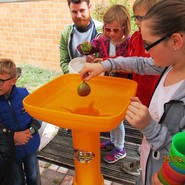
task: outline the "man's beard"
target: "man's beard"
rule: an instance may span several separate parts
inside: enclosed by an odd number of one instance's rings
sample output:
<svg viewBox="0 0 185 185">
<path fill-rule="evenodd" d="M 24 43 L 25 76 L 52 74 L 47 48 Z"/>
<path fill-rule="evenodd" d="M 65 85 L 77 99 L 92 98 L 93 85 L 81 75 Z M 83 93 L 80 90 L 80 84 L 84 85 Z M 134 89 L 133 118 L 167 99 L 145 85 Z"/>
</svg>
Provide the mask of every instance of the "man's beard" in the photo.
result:
<svg viewBox="0 0 185 185">
<path fill-rule="evenodd" d="M 73 21 L 78 28 L 84 28 L 88 26 L 90 22 L 91 19 L 90 16 L 87 18 L 73 19 Z"/>
</svg>

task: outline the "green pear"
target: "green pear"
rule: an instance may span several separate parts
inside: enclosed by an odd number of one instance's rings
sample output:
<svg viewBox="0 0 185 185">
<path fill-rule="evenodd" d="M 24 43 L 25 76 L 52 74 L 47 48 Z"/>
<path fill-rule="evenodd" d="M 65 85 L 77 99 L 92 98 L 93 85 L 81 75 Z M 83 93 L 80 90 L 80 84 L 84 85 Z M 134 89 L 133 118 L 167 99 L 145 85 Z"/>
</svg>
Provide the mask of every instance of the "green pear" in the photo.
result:
<svg viewBox="0 0 185 185">
<path fill-rule="evenodd" d="M 86 96 L 90 94 L 91 90 L 90 86 L 84 81 L 82 81 L 79 85 L 77 89 L 77 91 L 78 95 L 82 96 Z"/>
<path fill-rule="evenodd" d="M 90 42 L 86 41 L 85 40 L 82 44 L 81 48 L 84 54 L 89 54 L 92 49 L 92 46 Z"/>
</svg>

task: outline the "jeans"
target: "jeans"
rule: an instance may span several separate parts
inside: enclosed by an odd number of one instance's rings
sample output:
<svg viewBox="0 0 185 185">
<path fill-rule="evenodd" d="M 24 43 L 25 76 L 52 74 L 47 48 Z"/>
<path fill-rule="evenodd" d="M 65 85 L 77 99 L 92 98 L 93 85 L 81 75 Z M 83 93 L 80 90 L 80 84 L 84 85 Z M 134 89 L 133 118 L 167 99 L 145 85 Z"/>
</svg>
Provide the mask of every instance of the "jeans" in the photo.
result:
<svg viewBox="0 0 185 185">
<path fill-rule="evenodd" d="M 37 154 L 36 152 L 34 153 L 29 155 L 20 160 L 18 160 L 14 163 L 13 168 L 13 185 L 39 185 L 41 184 L 40 177 L 39 167 L 38 163 Z"/>
<path fill-rule="evenodd" d="M 120 148 L 118 149 L 123 150 L 125 141 L 125 128 L 123 122 L 121 122 L 114 130 L 110 131 L 110 139 L 112 143 L 113 143 L 115 147 Z"/>
</svg>

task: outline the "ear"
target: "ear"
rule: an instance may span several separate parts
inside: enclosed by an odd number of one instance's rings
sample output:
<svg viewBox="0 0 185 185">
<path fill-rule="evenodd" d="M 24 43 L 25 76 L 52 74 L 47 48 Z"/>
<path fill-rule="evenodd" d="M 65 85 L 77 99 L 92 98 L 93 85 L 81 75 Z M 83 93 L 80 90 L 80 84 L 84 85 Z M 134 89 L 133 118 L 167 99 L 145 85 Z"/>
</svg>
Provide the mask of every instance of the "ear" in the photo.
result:
<svg viewBox="0 0 185 185">
<path fill-rule="evenodd" d="M 183 45 L 183 38 L 181 34 L 179 33 L 174 33 L 172 36 L 172 46 L 174 50 L 176 50 L 180 49 Z"/>
<path fill-rule="evenodd" d="M 12 81 L 12 85 L 15 85 L 17 80 L 17 78 L 13 78 Z"/>
<path fill-rule="evenodd" d="M 90 2 L 89 7 L 90 10 L 92 8 L 92 4 Z"/>
</svg>

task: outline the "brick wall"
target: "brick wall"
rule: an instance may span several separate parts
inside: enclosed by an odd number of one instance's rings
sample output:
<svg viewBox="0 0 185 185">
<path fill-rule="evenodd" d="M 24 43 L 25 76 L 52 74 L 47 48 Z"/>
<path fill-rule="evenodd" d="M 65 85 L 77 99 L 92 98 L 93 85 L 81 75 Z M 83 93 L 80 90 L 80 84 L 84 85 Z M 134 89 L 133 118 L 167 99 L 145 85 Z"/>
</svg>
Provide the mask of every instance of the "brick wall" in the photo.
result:
<svg viewBox="0 0 185 185">
<path fill-rule="evenodd" d="M 61 71 L 59 64 L 59 47 L 60 33 L 64 28 L 66 24 L 72 23 L 71 18 L 66 0 L 46 0 L 44 1 L 35 1 L 12 3 L 0 3 L 0 58 L 5 57 L 13 59 L 17 64 L 24 63 L 28 63 L 40 67 L 51 70 Z M 93 5 L 92 10 L 93 11 L 95 3 L 103 2 L 100 0 L 91 0 Z"/>
</svg>

